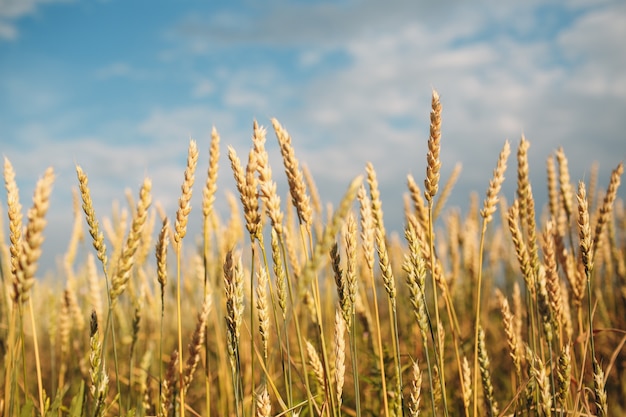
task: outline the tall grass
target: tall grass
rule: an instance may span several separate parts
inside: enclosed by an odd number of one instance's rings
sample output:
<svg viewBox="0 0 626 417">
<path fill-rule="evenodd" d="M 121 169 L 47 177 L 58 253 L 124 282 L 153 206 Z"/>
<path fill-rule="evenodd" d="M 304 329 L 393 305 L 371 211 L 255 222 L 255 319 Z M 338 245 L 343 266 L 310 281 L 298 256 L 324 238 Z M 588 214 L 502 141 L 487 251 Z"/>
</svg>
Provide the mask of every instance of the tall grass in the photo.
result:
<svg viewBox="0 0 626 417">
<path fill-rule="evenodd" d="M 466 212 L 444 206 L 461 171 L 458 164 L 439 192 L 444 139 L 440 135 L 442 104 L 433 92 L 424 191 L 408 176 L 403 240 L 387 231 L 375 167 L 368 163 L 359 177 L 347 184 L 343 198 L 324 213 L 312 176 L 296 157 L 291 136 L 277 120 L 271 120 L 283 161 L 290 196 L 280 197 L 269 160 L 265 129 L 254 121 L 250 151 L 244 166 L 232 147 L 227 150 L 240 201 L 225 193 L 232 212 L 223 220 L 214 209 L 215 200 L 222 198 L 216 184 L 220 151 L 220 135 L 213 129 L 201 208 L 189 205 L 198 161 L 203 155 L 191 140 L 176 218 L 170 219 L 152 205 L 150 178 L 140 185 L 138 199 L 107 214 L 94 212 L 87 174 L 77 165 L 78 197 L 74 200 L 75 219 L 62 269 L 54 280 L 35 280 L 53 174 L 49 168 L 35 188 L 32 207 L 24 218 L 12 164 L 5 158 L 6 213 L 9 234 L 0 223 L 0 352 L 1 356 L 0 416 L 185 416 L 397 416 L 620 415 L 626 412 L 626 211 L 618 193 L 624 164 L 617 164 L 604 191 L 598 187 L 596 170 L 588 182 L 571 183 L 565 150 L 557 149 L 546 162 L 548 207 L 536 208 L 527 150 L 531 143 L 522 137 L 517 148 L 517 173 L 507 175 L 511 145 L 505 142 L 499 155 L 493 154 L 494 171 L 481 209 L 475 194 Z M 517 178 L 517 191 L 510 205 L 499 193 L 506 176 Z M 201 216 L 203 229 L 190 244 L 186 226 L 190 216 Z M 90 237 L 83 240 L 82 225 L 86 220 Z"/>
</svg>

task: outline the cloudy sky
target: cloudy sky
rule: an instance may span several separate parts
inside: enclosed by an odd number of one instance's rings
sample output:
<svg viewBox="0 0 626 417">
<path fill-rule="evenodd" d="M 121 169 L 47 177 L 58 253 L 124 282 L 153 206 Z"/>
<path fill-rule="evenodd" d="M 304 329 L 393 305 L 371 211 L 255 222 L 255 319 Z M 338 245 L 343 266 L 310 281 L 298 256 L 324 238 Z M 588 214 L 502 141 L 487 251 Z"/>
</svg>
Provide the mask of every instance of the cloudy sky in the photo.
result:
<svg viewBox="0 0 626 417">
<path fill-rule="evenodd" d="M 277 117 L 292 134 L 298 158 L 310 167 L 325 201 L 336 202 L 351 179 L 364 171 L 365 162 L 372 161 L 379 175 L 388 228 L 401 228 L 402 197 L 408 172 L 420 182 L 424 175 L 431 89 L 439 91 L 443 106 L 442 151 L 442 178 L 445 182 L 457 161 L 464 167 L 450 204 L 464 206 L 472 189 L 483 197 L 499 151 L 507 138 L 516 146 L 522 133 L 530 140 L 531 177 L 538 200 L 545 201 L 545 160 L 559 146 L 566 148 L 573 180 L 585 178 L 593 161 L 599 161 L 601 185 L 606 185 L 610 171 L 626 157 L 626 3 L 622 1 L 579 0 L 571 1 L 461 1 L 265 1 L 110 1 L 0 0 L 0 153 L 10 159 L 16 170 L 23 206 L 29 207 L 35 180 L 52 164 L 57 174 L 44 253 L 49 264 L 66 249 L 71 221 L 71 188 L 76 186 L 75 163 L 81 164 L 89 176 L 98 217 L 109 216 L 113 199 L 124 202 L 125 189 L 136 195 L 144 176 L 152 177 L 155 196 L 172 215 L 178 197 L 189 139 L 197 139 L 201 153 L 197 178 L 205 180 L 211 126 L 215 126 L 223 137 L 218 206 L 225 213 L 224 191 L 235 190 L 226 155 L 226 145 L 232 145 L 244 156 L 250 144 L 252 119 L 269 127 L 271 117 Z M 270 129 L 268 146 L 279 186 L 285 187 L 274 136 Z M 510 171 L 505 195 L 513 197 L 514 173 Z M 199 224 L 200 212 L 192 211 L 192 226 Z M 5 217 L 6 194 L 0 193 Z"/>
</svg>

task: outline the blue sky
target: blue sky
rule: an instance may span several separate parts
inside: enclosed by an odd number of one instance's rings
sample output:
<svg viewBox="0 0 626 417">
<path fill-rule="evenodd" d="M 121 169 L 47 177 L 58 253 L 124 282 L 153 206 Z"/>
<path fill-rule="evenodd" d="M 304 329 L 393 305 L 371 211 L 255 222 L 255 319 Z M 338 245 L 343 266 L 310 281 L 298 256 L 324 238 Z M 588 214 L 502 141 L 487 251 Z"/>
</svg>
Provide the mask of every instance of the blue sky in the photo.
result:
<svg viewBox="0 0 626 417">
<path fill-rule="evenodd" d="M 466 206 L 470 191 L 477 191 L 482 199 L 502 144 L 508 138 L 515 147 L 523 132 L 530 141 L 531 178 L 538 201 L 545 201 L 545 160 L 559 145 L 565 148 L 574 182 L 588 174 L 592 161 L 599 161 L 601 185 L 606 185 L 610 171 L 626 156 L 626 46 L 626 2 L 601 0 L 541 1 L 418 2 L 414 1 L 265 1 L 110 1 L 0 0 L 0 151 L 16 168 L 23 206 L 29 206 L 34 182 L 52 164 L 57 174 L 44 253 L 50 266 L 66 246 L 71 219 L 71 188 L 76 186 L 75 163 L 81 164 L 89 176 L 98 217 L 110 216 L 112 200 L 123 201 L 126 188 L 136 194 L 144 176 L 152 177 L 155 197 L 172 214 L 178 197 L 188 141 L 193 136 L 201 151 L 197 180 L 205 180 L 211 126 L 215 125 L 222 137 L 218 208 L 226 212 L 224 193 L 235 190 L 226 155 L 226 145 L 233 145 L 242 155 L 248 150 L 253 118 L 268 127 L 270 117 L 277 117 L 292 134 L 298 158 L 312 169 L 324 201 L 336 202 L 351 179 L 364 171 L 365 162 L 372 161 L 379 175 L 388 228 L 401 229 L 402 197 L 409 172 L 419 181 L 424 177 L 431 89 L 438 89 L 443 103 L 442 180 L 446 180 L 457 161 L 463 164 L 463 173 L 449 204 Z M 270 129 L 268 147 L 281 190 L 285 190 L 279 155 Z M 505 195 L 513 199 L 515 162 L 511 160 Z M 191 226 L 199 224 L 200 212 L 194 212 Z"/>
</svg>

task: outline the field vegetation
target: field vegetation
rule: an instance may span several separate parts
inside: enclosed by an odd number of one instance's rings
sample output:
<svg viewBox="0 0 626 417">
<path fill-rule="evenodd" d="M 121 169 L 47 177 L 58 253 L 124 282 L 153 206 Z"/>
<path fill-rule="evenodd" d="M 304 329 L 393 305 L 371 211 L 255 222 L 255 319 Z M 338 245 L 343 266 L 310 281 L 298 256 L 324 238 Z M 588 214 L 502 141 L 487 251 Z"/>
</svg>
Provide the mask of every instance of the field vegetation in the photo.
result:
<svg viewBox="0 0 626 417">
<path fill-rule="evenodd" d="M 624 164 L 616 165 L 605 188 L 598 184 L 596 165 L 586 182 L 570 180 L 566 151 L 557 148 L 547 161 L 545 184 L 529 183 L 528 141 L 523 136 L 514 149 L 507 141 L 493 156 L 493 177 L 463 211 L 444 206 L 461 171 L 457 169 L 444 181 L 440 180 L 441 106 L 437 92 L 433 92 L 425 181 L 405 177 L 407 187 L 403 237 L 387 232 L 375 167 L 367 163 L 361 176 L 346 184 L 345 196 L 333 205 L 321 202 L 312 176 L 295 155 L 291 136 L 276 119 L 271 121 L 284 163 L 282 168 L 269 166 L 265 129 L 254 122 L 250 152 L 242 160 L 231 146 L 224 150 L 214 129 L 208 155 L 199 155 L 197 143 L 190 141 L 177 213 L 169 220 L 152 199 L 150 178 L 146 178 L 128 204 L 109 213 L 95 213 L 87 173 L 78 165 L 73 206 L 75 220 L 58 277 L 53 282 L 36 278 L 54 173 L 49 167 L 35 187 L 32 205 L 25 210 L 10 160 L 3 160 L 7 196 L 0 226 L 0 376 L 0 416 L 386 416 L 613 416 L 626 414 L 626 211 L 618 193 Z M 217 190 L 218 164 L 230 163 L 237 188 L 228 194 Z M 513 201 L 507 202 L 499 193 L 506 176 L 518 184 Z M 227 198 L 231 209 L 228 218 L 221 218 L 213 207 L 217 198 Z M 279 196 L 274 176 L 285 171 L 290 194 Z M 189 216 L 202 216 L 202 230 L 186 233 Z M 538 190 L 549 195 L 547 208 L 534 206 Z M 202 207 L 190 207 L 192 192 L 202 192 Z M 198 158 L 208 159 L 208 171 L 202 175 L 197 170 Z"/>
</svg>

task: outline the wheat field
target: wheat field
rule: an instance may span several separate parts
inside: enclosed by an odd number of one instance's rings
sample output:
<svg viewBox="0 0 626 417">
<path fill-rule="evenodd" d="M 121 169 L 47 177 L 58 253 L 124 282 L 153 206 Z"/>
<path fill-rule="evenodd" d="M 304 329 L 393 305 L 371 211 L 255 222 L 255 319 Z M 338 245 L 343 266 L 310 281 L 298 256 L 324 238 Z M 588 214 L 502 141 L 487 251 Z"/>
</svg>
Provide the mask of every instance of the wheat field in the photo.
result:
<svg viewBox="0 0 626 417">
<path fill-rule="evenodd" d="M 88 174 L 77 164 L 75 201 L 66 205 L 76 216 L 61 269 L 53 282 L 36 278 L 54 173 L 50 167 L 37 182 L 30 208 L 19 194 L 11 161 L 4 158 L 6 201 L 0 226 L 0 356 L 0 416 L 514 416 L 613 416 L 626 414 L 626 210 L 618 194 L 624 164 L 616 165 L 607 184 L 597 184 L 597 165 L 586 182 L 570 179 L 566 152 L 559 147 L 546 161 L 532 161 L 532 167 L 547 172 L 545 184 L 530 184 L 529 142 L 523 136 L 516 146 L 505 142 L 493 159 L 493 179 L 474 195 L 465 211 L 444 205 L 461 173 L 457 168 L 445 182 L 440 179 L 441 103 L 433 91 L 424 182 L 407 175 L 404 202 L 404 236 L 387 232 L 375 166 L 367 163 L 362 174 L 349 183 L 341 201 L 321 202 L 313 177 L 296 155 L 290 135 L 276 119 L 270 120 L 285 166 L 269 165 L 265 128 L 254 121 L 250 151 L 243 162 L 232 147 L 223 149 L 218 132 L 213 129 L 209 155 L 200 155 L 195 141 L 190 140 L 176 216 L 169 219 L 152 199 L 152 182 L 147 177 L 125 207 L 109 213 L 94 212 Z M 231 166 L 237 190 L 217 190 L 218 164 Z M 517 183 L 514 201 L 507 202 L 499 193 L 506 178 Z M 199 237 L 186 233 L 190 215 L 203 219 Z M 230 215 L 222 219 L 213 207 L 217 198 L 228 199 Z M 536 207 L 533 188 L 549 191 L 548 207 Z M 290 194 L 278 195 L 275 177 L 285 172 Z M 202 207 L 189 206 L 193 192 L 202 193 Z M 196 171 L 199 157 L 209 161 L 206 174 Z"/>
</svg>

